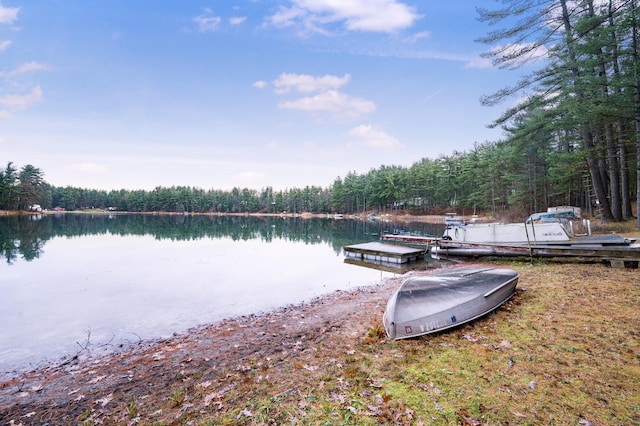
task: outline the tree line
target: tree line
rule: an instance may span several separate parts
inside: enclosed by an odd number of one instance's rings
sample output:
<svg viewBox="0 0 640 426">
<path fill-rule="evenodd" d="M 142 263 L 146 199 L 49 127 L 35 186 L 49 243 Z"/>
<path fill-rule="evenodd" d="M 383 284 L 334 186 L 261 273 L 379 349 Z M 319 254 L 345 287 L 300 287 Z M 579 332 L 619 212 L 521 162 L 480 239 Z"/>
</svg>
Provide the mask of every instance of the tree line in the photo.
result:
<svg viewBox="0 0 640 426">
<path fill-rule="evenodd" d="M 232 213 L 264 213 L 301 212 L 326 213 L 331 211 L 331 193 L 330 189 L 313 186 L 276 191 L 269 186 L 259 191 L 247 188 L 235 188 L 228 190 L 211 189 L 207 190 L 191 186 L 157 187 L 151 191 L 143 190 L 100 190 L 68 186 L 60 187 L 48 184 L 43 178 L 44 174 L 42 170 L 31 165 L 24 166 L 19 173 L 11 161 L 4 170 L 0 170 L 0 210 L 28 210 L 36 203 L 43 209 L 60 209 L 69 211 L 92 209 L 107 209 L 117 211 L 140 212 L 183 212 L 205 213 L 209 212 Z"/>
<path fill-rule="evenodd" d="M 479 19 L 494 28 L 478 41 L 493 47 L 484 56 L 500 68 L 513 69 L 542 64 L 516 84 L 481 98 L 483 105 L 495 105 L 517 95 L 521 100 L 490 125 L 503 127 L 504 137 L 500 141 L 475 144 L 471 150 L 443 155 L 436 159 L 421 159 L 409 167 L 386 165 L 362 174 L 350 172 L 343 178 L 339 177 L 327 188 L 309 187 L 275 191 L 268 186 L 260 191 L 237 187 L 229 191 L 185 187 L 157 188 L 151 191 L 99 191 L 68 187 L 62 188 L 46 185 L 38 168 L 26 166 L 18 172 L 10 163 L 0 175 L 0 208 L 23 208 L 38 199 L 43 206 L 58 206 L 68 209 L 87 207 L 112 207 L 126 211 L 275 212 L 353 213 L 373 210 L 408 209 L 418 213 L 438 213 L 452 208 L 460 213 L 489 212 L 497 216 L 509 212 L 519 217 L 557 205 L 576 205 L 605 220 L 627 220 L 632 218 L 633 199 L 640 208 L 640 63 L 638 51 L 639 0 L 578 1 L 560 0 L 502 0 L 500 10 L 478 9 Z"/>
</svg>

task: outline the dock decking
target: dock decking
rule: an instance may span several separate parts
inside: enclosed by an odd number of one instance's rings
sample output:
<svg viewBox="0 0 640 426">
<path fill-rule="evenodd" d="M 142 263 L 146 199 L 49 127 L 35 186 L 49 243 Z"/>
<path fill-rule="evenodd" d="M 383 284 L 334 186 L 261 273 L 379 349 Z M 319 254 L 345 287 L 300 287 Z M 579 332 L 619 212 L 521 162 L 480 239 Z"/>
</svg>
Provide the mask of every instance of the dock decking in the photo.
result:
<svg viewBox="0 0 640 426">
<path fill-rule="evenodd" d="M 415 248 L 398 245 L 381 243 L 382 242 L 370 242 L 355 245 L 345 246 L 344 251 L 347 259 L 359 260 L 367 262 L 374 262 L 395 263 L 400 264 L 418 260 L 424 258 L 426 250 L 423 248 Z"/>
<path fill-rule="evenodd" d="M 388 234 L 384 234 L 380 237 L 382 241 L 400 242 L 421 245 L 429 246 L 434 244 L 438 242 L 441 238 L 434 237 L 414 236 L 410 235 Z"/>
<path fill-rule="evenodd" d="M 447 241 L 442 241 L 432 249 L 432 254 L 439 256 L 453 256 L 476 257 L 491 256 L 514 257 L 549 258 L 573 258 L 579 260 L 597 260 L 608 262 L 615 267 L 624 267 L 637 268 L 640 261 L 640 244 L 609 244 L 595 245 L 585 244 L 563 245 L 534 245 L 526 246 L 522 245 L 484 244 Z"/>
</svg>

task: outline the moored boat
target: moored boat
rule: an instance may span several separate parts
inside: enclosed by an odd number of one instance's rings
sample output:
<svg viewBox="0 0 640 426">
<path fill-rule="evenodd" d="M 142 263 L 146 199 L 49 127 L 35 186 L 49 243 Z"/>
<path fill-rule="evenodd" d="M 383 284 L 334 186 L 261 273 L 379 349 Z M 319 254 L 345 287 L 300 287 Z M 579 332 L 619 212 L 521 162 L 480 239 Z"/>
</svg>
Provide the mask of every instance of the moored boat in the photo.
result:
<svg viewBox="0 0 640 426">
<path fill-rule="evenodd" d="M 573 223 L 561 217 L 544 216 L 540 214 L 533 214 L 524 223 L 488 223 L 464 224 L 450 224 L 443 233 L 443 239 L 457 242 L 514 245 L 543 244 L 567 244 L 578 236 L 574 230 Z"/>
<path fill-rule="evenodd" d="M 469 322 L 494 310 L 511 298 L 515 291 L 519 276 L 514 270 L 500 268 L 458 268 L 428 275 L 409 277 L 389 299 L 383 318 L 383 323 L 388 337 L 395 340 L 414 337 L 444 330 Z"/>
<path fill-rule="evenodd" d="M 524 223 L 484 223 L 457 225 L 451 225 L 447 227 L 437 245 L 431 248 L 431 254 L 439 256 L 499 256 L 570 257 L 631 260 L 636 261 L 640 260 L 640 247 L 635 243 L 635 239 L 617 235 L 592 235 L 589 220 L 578 221 L 573 211 L 552 211 L 533 214 Z"/>
</svg>

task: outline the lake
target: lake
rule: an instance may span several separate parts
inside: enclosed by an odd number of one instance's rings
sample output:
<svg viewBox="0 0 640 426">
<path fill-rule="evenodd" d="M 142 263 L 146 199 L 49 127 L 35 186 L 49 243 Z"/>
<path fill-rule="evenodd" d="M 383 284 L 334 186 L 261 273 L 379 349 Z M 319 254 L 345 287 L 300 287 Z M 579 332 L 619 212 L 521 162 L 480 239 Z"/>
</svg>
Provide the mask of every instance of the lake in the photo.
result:
<svg viewBox="0 0 640 426">
<path fill-rule="evenodd" d="M 381 233 L 412 233 L 418 235 L 435 235 L 443 229 L 422 223 L 402 225 L 368 221 L 266 217 L 97 214 L 61 214 L 51 215 L 0 217 L 0 310 L 3 319 L 0 331 L 0 371 L 22 369 L 75 354 L 85 345 L 111 347 L 147 339 L 165 337 L 192 327 L 242 315 L 253 314 L 308 301 L 323 294 L 376 284 L 385 278 L 400 274 L 345 263 L 342 246 L 378 240 Z"/>
</svg>

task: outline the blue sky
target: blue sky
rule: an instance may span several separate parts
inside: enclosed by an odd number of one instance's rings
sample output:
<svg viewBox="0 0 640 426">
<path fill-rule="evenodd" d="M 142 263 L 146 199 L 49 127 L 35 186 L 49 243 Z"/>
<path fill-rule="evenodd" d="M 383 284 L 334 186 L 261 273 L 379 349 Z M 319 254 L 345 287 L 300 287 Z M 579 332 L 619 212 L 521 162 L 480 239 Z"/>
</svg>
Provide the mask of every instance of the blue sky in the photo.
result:
<svg viewBox="0 0 640 426">
<path fill-rule="evenodd" d="M 361 174 L 384 165 L 409 166 L 423 158 L 472 149 L 474 143 L 500 140 L 502 130 L 485 127 L 510 105 L 488 108 L 480 105 L 479 98 L 518 80 L 517 73 L 495 69 L 478 55 L 489 48 L 473 41 L 491 29 L 477 20 L 476 6 L 495 7 L 496 1 L 312 0 L 125 0 L 94 1 L 66 0 L 0 0 L 0 168 L 10 161 L 20 168 L 29 163 L 43 170 L 47 182 L 60 187 L 67 185 L 98 189 L 141 189 L 177 185 L 224 189 L 239 187 L 284 189 L 309 185 L 328 186 L 351 171 Z"/>
</svg>

